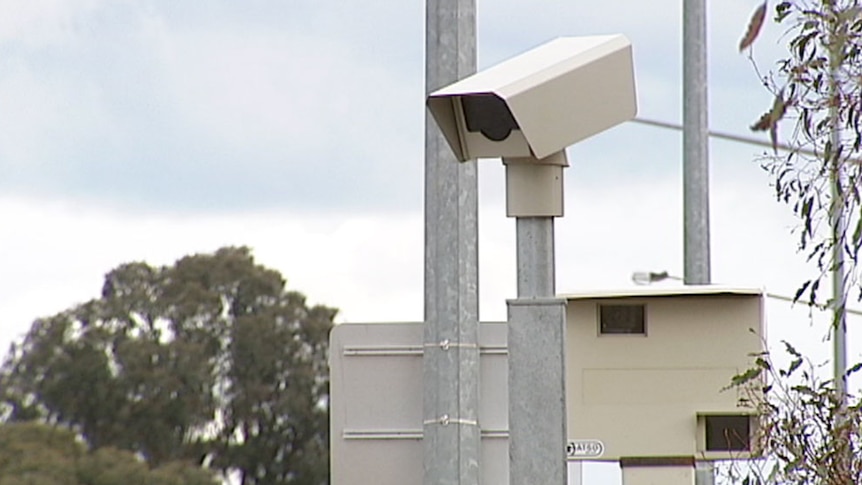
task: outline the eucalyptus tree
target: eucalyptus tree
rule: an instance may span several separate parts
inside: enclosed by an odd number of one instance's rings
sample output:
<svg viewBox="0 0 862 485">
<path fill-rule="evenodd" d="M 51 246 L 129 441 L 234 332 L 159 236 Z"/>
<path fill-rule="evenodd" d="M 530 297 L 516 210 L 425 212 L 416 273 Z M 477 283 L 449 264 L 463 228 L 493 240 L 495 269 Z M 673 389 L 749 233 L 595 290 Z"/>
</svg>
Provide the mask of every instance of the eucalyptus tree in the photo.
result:
<svg viewBox="0 0 862 485">
<path fill-rule="evenodd" d="M 771 177 L 777 199 L 789 205 L 799 220 L 797 247 L 817 269 L 810 278 L 800 284 L 795 299 L 833 312 L 833 338 L 837 338 L 833 378 L 824 380 L 821 369 L 785 341 L 789 365 L 776 367 L 768 353 L 756 356 L 756 366 L 736 377 L 732 385 L 744 391 L 744 404 L 758 413 L 760 425 L 754 437 L 754 448 L 763 458 L 730 468 L 731 476 L 744 484 L 805 484 L 828 485 L 862 483 L 862 417 L 860 396 L 847 391 L 846 378 L 862 368 L 862 364 L 847 366 L 842 352 L 847 300 L 862 297 L 859 261 L 862 233 L 860 202 L 862 198 L 862 132 L 859 127 L 862 108 L 862 7 L 859 0 L 788 0 L 775 3 L 773 20 L 784 28 L 788 51 L 768 70 L 755 62 L 751 51 L 767 18 L 768 2 L 764 2 L 754 12 L 738 48 L 747 51 L 761 82 L 772 94 L 772 103 L 750 128 L 769 133 L 774 150 L 761 158 L 762 165 Z M 824 279 L 832 285 L 832 296 L 822 305 L 818 296 Z"/>
<path fill-rule="evenodd" d="M 181 258 L 172 265 L 155 267 L 143 262 L 124 263 L 105 275 L 101 296 L 52 316 L 36 320 L 21 344 L 14 346 L 0 372 L 0 393 L 7 421 L 39 420 L 72 428 L 94 449 L 110 447 L 138 453 L 152 468 L 181 459 L 209 465 L 238 476 L 243 484 L 323 484 L 328 480 L 328 334 L 337 310 L 321 305 L 309 306 L 301 293 L 288 290 L 280 272 L 256 264 L 249 248 L 225 247 L 212 254 L 197 254 Z"/>
</svg>

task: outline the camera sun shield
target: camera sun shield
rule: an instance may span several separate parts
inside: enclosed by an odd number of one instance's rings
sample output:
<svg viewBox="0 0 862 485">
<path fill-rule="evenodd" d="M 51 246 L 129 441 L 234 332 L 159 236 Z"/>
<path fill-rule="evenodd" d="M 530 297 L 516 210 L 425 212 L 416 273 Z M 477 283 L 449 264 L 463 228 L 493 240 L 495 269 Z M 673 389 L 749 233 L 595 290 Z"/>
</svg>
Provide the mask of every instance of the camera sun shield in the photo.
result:
<svg viewBox="0 0 862 485">
<path fill-rule="evenodd" d="M 624 35 L 595 36 L 560 38 L 429 94 L 427 106 L 459 161 L 477 158 L 522 157 L 544 158 L 573 144 L 634 117 L 637 110 L 631 44 Z"/>
</svg>

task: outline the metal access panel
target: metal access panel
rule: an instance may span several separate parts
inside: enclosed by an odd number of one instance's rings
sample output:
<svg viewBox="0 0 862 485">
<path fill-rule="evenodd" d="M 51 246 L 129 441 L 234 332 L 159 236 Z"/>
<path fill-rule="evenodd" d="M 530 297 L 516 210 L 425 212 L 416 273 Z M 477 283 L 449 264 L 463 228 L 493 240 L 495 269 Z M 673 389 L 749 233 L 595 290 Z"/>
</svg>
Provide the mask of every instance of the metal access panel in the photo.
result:
<svg viewBox="0 0 862 485">
<path fill-rule="evenodd" d="M 422 373 L 423 323 L 379 323 L 375 324 L 342 324 L 335 327 L 330 336 L 331 485 L 423 485 L 423 378 Z M 480 327 L 480 389 L 479 420 L 482 431 L 482 483 L 488 485 L 508 484 L 508 407 L 506 325 L 502 323 L 482 323 Z"/>
</svg>

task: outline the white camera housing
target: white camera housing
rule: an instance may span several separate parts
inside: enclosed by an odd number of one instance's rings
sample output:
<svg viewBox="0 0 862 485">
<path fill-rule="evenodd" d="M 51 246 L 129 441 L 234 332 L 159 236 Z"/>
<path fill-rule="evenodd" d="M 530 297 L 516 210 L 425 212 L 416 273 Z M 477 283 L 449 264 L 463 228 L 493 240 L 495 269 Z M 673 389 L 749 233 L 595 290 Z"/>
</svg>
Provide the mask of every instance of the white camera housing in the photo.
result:
<svg viewBox="0 0 862 485">
<path fill-rule="evenodd" d="M 631 43 L 623 34 L 559 38 L 429 94 L 427 105 L 458 160 L 465 161 L 477 158 L 545 158 L 573 144 L 634 117 L 637 110 Z"/>
</svg>

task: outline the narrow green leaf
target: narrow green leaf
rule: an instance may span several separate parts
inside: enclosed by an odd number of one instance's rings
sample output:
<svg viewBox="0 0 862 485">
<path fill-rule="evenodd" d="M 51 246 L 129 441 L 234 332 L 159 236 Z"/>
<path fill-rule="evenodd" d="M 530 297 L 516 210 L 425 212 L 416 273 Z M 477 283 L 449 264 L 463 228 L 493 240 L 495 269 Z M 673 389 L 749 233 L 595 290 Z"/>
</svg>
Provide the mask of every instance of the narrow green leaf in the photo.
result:
<svg viewBox="0 0 862 485">
<path fill-rule="evenodd" d="M 745 384 L 760 376 L 762 372 L 762 368 L 756 367 L 747 370 L 741 374 L 736 375 L 732 377 L 731 382 L 731 386 L 740 386 Z"/>
<path fill-rule="evenodd" d="M 802 356 L 801 355 L 789 342 L 782 340 L 782 342 L 785 346 L 786 351 L 792 355 L 797 358 L 801 358 Z"/>
<path fill-rule="evenodd" d="M 800 298 L 809 286 L 810 286 L 812 282 L 813 281 L 809 280 L 805 282 L 804 282 L 802 286 L 798 289 L 797 290 L 794 296 L 793 301 L 795 302 L 799 301 Z M 790 345 L 788 344 L 785 342 L 786 345 Z"/>
<path fill-rule="evenodd" d="M 791 363 L 788 368 L 787 373 L 788 377 L 790 375 L 796 370 L 800 367 L 803 362 L 804 361 L 800 358 L 795 358 Z"/>
<path fill-rule="evenodd" d="M 764 22 L 767 7 L 767 3 L 765 0 L 753 13 L 750 19 L 746 31 L 739 44 L 739 50 L 740 52 L 752 45 L 758 36 Z"/>
</svg>

